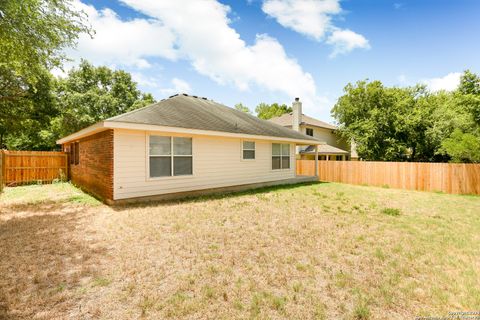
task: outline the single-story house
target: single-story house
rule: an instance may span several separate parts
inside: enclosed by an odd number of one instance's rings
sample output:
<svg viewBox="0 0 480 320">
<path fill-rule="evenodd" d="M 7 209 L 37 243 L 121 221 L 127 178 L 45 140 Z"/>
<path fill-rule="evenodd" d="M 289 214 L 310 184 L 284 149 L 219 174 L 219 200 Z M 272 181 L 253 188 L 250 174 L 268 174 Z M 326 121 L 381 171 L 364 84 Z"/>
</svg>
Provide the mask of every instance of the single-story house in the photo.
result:
<svg viewBox="0 0 480 320">
<path fill-rule="evenodd" d="M 297 145 L 323 145 L 318 139 L 236 110 L 202 97 L 179 94 L 146 107 L 104 120 L 57 141 L 70 156 L 70 178 L 73 183 L 110 203 L 144 199 L 166 199 L 198 193 L 238 190 L 269 185 L 312 181 L 316 177 L 301 177 L 296 175 L 295 149 Z"/>
<path fill-rule="evenodd" d="M 297 97 L 292 105 L 292 112 L 270 119 L 269 121 L 313 137 L 326 143 L 318 146 L 318 160 L 358 160 L 358 156 L 356 152 L 354 143 L 349 143 L 337 134 L 337 127 L 333 125 L 306 115 L 302 113 L 302 103 Z M 298 158 L 310 160 L 315 159 L 315 146 L 310 146 L 297 147 Z"/>
</svg>

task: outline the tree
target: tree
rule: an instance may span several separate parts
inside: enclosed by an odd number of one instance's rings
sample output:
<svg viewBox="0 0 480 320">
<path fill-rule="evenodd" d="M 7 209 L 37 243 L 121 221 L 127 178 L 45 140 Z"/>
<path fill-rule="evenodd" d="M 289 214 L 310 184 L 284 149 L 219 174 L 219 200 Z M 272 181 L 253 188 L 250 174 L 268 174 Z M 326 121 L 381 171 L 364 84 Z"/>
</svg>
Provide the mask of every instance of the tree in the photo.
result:
<svg viewBox="0 0 480 320">
<path fill-rule="evenodd" d="M 292 112 L 292 108 L 284 104 L 280 105 L 278 103 L 274 103 L 270 105 L 265 103 L 260 103 L 255 109 L 258 118 L 266 120 L 275 117 L 283 115 L 283 114 Z"/>
<path fill-rule="evenodd" d="M 386 89 L 380 81 L 369 82 L 360 80 L 356 85 L 348 84 L 345 88 L 345 94 L 338 101 L 332 110 L 332 114 L 338 121 L 341 135 L 349 140 L 354 139 L 357 145 L 357 151 L 360 157 L 369 160 L 380 160 L 389 161 L 406 159 L 407 155 L 410 151 L 405 141 L 408 134 L 405 130 L 407 119 L 401 117 L 404 109 L 411 108 L 412 102 L 409 98 L 408 93 L 399 89 Z M 402 100 L 402 104 L 397 103 Z"/>
<path fill-rule="evenodd" d="M 49 72 L 45 71 L 42 75 L 37 75 L 39 81 L 37 87 L 30 86 L 26 86 L 19 81 L 16 83 L 24 92 L 21 97 L 12 100 L 8 99 L 0 102 L 0 148 L 7 147 L 10 149 L 21 149 L 39 150 L 52 147 L 44 135 L 49 126 L 51 119 L 58 115 L 58 110 L 56 106 L 56 100 L 53 92 L 54 80 Z M 19 79 L 13 78 L 10 86 L 13 86 L 14 81 Z"/>
<path fill-rule="evenodd" d="M 332 110 L 332 114 L 339 124 L 339 132 L 346 140 L 354 139 L 357 145 L 357 151 L 362 158 L 368 160 L 399 161 L 460 161 L 475 162 L 477 151 L 472 149 L 476 147 L 480 134 L 480 77 L 466 70 L 461 79 L 461 84 L 455 92 L 445 92 L 431 93 L 422 85 L 404 88 L 395 87 L 391 88 L 386 87 L 379 81 L 360 81 L 355 84 L 349 84 L 344 88 L 345 93 L 337 102 Z"/>
<path fill-rule="evenodd" d="M 460 79 L 460 84 L 457 90 L 462 94 L 469 94 L 480 95 L 480 77 L 477 75 L 468 70 L 465 70 Z"/>
<path fill-rule="evenodd" d="M 449 138 L 445 139 L 442 143 L 442 148 L 445 152 L 451 156 L 453 162 L 467 162 L 480 163 L 480 136 L 469 133 L 464 133 L 459 129 L 455 129 Z"/>
<path fill-rule="evenodd" d="M 91 29 L 86 24 L 86 18 L 85 14 L 74 9 L 70 0 L 2 0 L 0 4 L 0 50 L 1 80 L 15 76 L 32 85 L 36 84 L 43 75 L 45 69 L 49 70 L 54 67 L 61 67 L 66 58 L 63 52 L 67 47 L 73 47 L 80 33 L 92 33 Z M 0 99 L 15 99 L 22 95 L 22 92 L 9 92 L 5 95 L 3 90 Z"/>
<path fill-rule="evenodd" d="M 130 74 L 122 70 L 115 71 L 103 66 L 97 68 L 83 59 L 78 68 L 73 68 L 65 79 L 59 79 L 56 88 L 56 94 L 58 101 L 58 105 L 61 112 L 60 116 L 54 120 L 52 124 L 58 136 L 65 136 L 97 122 L 156 102 L 151 94 L 141 93 L 137 88 L 136 84 L 132 79 Z"/>
<path fill-rule="evenodd" d="M 18 147 L 22 136 L 29 135 L 31 131 L 38 131 L 47 126 L 51 118 L 55 116 L 57 112 L 51 92 L 53 81 L 48 71 L 54 67 L 60 67 L 65 59 L 63 52 L 65 48 L 74 46 L 79 34 L 85 32 L 92 32 L 85 23 L 85 17 L 83 13 L 74 10 L 70 0 L 2 0 L 0 4 L 0 148 L 5 147 L 6 141 Z M 23 147 L 31 147 L 30 143 Z"/>
<path fill-rule="evenodd" d="M 250 114 L 251 114 L 251 113 L 250 109 L 246 106 L 245 106 L 241 103 L 236 103 L 234 107 L 236 110 Z"/>
</svg>

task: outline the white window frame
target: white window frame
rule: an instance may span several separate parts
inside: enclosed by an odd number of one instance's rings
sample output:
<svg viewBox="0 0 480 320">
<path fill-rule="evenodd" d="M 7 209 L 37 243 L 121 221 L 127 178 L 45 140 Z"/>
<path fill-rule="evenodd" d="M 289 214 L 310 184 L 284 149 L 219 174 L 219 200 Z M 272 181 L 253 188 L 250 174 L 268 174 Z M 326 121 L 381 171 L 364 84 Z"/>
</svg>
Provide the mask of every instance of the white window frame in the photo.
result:
<svg viewBox="0 0 480 320">
<path fill-rule="evenodd" d="M 292 170 L 292 145 L 291 143 L 277 142 L 273 142 L 269 145 L 271 145 L 270 162 L 271 170 L 274 171 L 283 171 Z M 279 154 L 280 160 L 280 168 L 276 169 L 273 168 L 273 156 L 274 158 L 273 151 L 273 145 L 275 144 L 279 144 L 280 146 L 280 156 Z M 283 156 L 284 158 L 282 145 L 288 145 L 289 155 L 288 154 L 289 160 L 289 168 L 282 168 L 282 158 Z M 274 156 L 278 157 L 278 154 Z"/>
<path fill-rule="evenodd" d="M 240 156 L 242 161 L 255 161 L 257 156 L 256 147 L 256 141 L 252 140 L 241 139 L 241 152 Z M 250 151 L 254 151 L 254 158 L 252 159 L 246 159 L 245 160 L 243 151 L 245 150 Z M 244 149 L 244 142 L 253 142 L 254 144 L 254 149 Z"/>
<path fill-rule="evenodd" d="M 149 181 L 165 180 L 178 179 L 192 178 L 195 174 L 194 161 L 194 139 L 192 136 L 188 136 L 169 134 L 147 133 L 146 136 L 147 137 L 146 142 L 146 180 Z M 169 137 L 170 141 L 171 155 L 164 155 L 164 157 L 170 156 L 171 160 L 171 176 L 151 177 L 150 174 L 150 157 L 154 157 L 157 156 L 161 157 L 163 155 L 150 155 L 150 137 L 153 136 Z M 192 174 L 184 175 L 174 175 L 174 157 L 192 157 Z M 173 138 L 190 138 L 192 142 L 192 148 L 191 155 L 174 155 L 173 144 Z"/>
</svg>

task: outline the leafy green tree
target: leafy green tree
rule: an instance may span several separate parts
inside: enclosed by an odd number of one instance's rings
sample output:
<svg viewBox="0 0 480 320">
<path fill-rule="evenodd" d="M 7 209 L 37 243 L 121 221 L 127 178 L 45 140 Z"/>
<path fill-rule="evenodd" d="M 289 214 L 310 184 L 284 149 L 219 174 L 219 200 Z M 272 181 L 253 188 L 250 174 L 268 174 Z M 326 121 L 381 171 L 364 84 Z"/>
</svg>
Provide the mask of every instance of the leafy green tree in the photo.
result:
<svg viewBox="0 0 480 320">
<path fill-rule="evenodd" d="M 480 77 L 469 70 L 466 70 L 461 77 L 460 82 L 460 84 L 458 90 L 461 94 L 467 94 L 480 95 Z"/>
<path fill-rule="evenodd" d="M 444 112 L 449 115 L 447 121 L 456 123 L 449 132 L 451 133 L 448 137 L 442 140 L 439 152 L 443 152 L 449 156 L 453 162 L 472 162 L 476 163 L 480 162 L 480 77 L 468 70 L 463 73 L 458 90 L 452 94 L 451 103 L 444 108 Z"/>
<path fill-rule="evenodd" d="M 480 136 L 469 133 L 464 133 L 459 129 L 455 129 L 449 138 L 445 139 L 442 143 L 442 148 L 447 154 L 451 156 L 453 162 L 467 162 L 480 163 Z"/>
<path fill-rule="evenodd" d="M 95 67 L 88 62 L 83 60 L 77 68 L 71 70 L 66 78 L 59 79 L 56 88 L 56 95 L 58 99 L 58 105 L 61 112 L 60 116 L 55 119 L 52 124 L 58 136 L 65 136 L 102 120 L 154 103 L 155 101 L 151 94 L 142 93 L 137 89 L 137 85 L 132 79 L 130 74 L 124 71 L 120 70 L 115 71 L 103 66 L 99 67 Z"/>
<path fill-rule="evenodd" d="M 71 0 L 1 0 L 0 5 L 0 149 L 6 146 L 31 148 L 34 142 L 24 145 L 20 142 L 22 136 L 29 136 L 31 132 L 38 132 L 48 125 L 50 119 L 56 115 L 55 101 L 52 96 L 51 89 L 53 83 L 48 71 L 54 67 L 61 67 L 62 63 L 66 58 L 63 53 L 65 48 L 73 47 L 80 33 L 91 32 L 90 28 L 86 25 L 84 14 L 73 9 Z"/>
<path fill-rule="evenodd" d="M 345 88 L 345 93 L 338 101 L 332 110 L 332 114 L 339 124 L 339 133 L 346 138 L 355 140 L 359 156 L 367 160 L 400 161 L 457 161 L 476 162 L 476 151 L 471 149 L 480 135 L 480 80 L 478 76 L 466 70 L 462 77 L 460 87 L 454 92 L 446 92 L 430 93 L 425 87 L 420 85 L 406 88 L 388 88 L 378 81 L 360 81 L 355 84 L 348 84 Z"/>
<path fill-rule="evenodd" d="M 1 77 L 17 77 L 31 85 L 35 85 L 43 76 L 44 69 L 49 70 L 54 67 L 61 67 L 66 58 L 63 52 L 67 47 L 73 47 L 80 33 L 91 33 L 91 29 L 86 24 L 86 17 L 84 13 L 77 11 L 73 8 L 71 0 L 1 0 L 0 5 L 0 53 Z M 0 99 L 14 99 L 24 94 L 20 91 L 8 91 L 5 95 L 3 90 Z"/>
<path fill-rule="evenodd" d="M 236 103 L 234 107 L 236 110 L 250 114 L 251 114 L 251 112 L 249 108 L 241 103 Z"/>
<path fill-rule="evenodd" d="M 266 120 L 275 117 L 280 116 L 286 113 L 292 112 L 292 108 L 284 104 L 273 103 L 273 104 L 260 103 L 255 109 L 258 118 Z"/>
<path fill-rule="evenodd" d="M 15 99 L 6 99 L 0 103 L 0 148 L 7 147 L 8 149 L 35 150 L 49 149 L 51 146 L 45 136 L 45 131 L 49 129 L 49 123 L 58 113 L 55 97 L 53 93 L 54 80 L 49 72 L 45 71 L 42 75 L 37 75 L 39 81 L 37 87 L 30 86 L 26 86 L 19 81 L 17 85 L 22 86 L 23 93 L 22 96 Z M 10 86 L 13 86 L 13 82 L 19 78 L 13 78 Z"/>
<path fill-rule="evenodd" d="M 333 115 L 339 123 L 340 133 L 349 140 L 353 138 L 357 145 L 357 151 L 360 157 L 369 160 L 382 160 L 389 161 L 406 159 L 408 152 L 408 146 L 405 142 L 407 134 L 405 130 L 407 119 L 402 118 L 403 110 L 409 108 L 412 103 L 407 93 L 397 88 L 391 89 L 385 88 L 380 81 L 369 82 L 360 80 L 356 85 L 348 84 L 345 88 L 345 95 L 340 98 L 332 110 Z M 402 99 L 401 105 L 397 102 Z"/>
</svg>

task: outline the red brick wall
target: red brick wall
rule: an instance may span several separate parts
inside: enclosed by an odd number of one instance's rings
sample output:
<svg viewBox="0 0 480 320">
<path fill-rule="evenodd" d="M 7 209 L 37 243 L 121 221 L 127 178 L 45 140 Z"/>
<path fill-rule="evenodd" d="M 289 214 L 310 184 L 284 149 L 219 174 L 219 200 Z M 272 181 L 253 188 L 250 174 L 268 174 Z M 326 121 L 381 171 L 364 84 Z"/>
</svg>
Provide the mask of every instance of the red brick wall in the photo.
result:
<svg viewBox="0 0 480 320">
<path fill-rule="evenodd" d="M 113 136 L 114 132 L 110 129 L 86 137 L 79 140 L 79 161 L 78 165 L 70 164 L 70 169 L 69 173 L 71 182 L 84 190 L 96 196 L 106 200 L 113 200 Z M 68 151 L 71 143 L 63 144 L 63 150 Z"/>
</svg>

